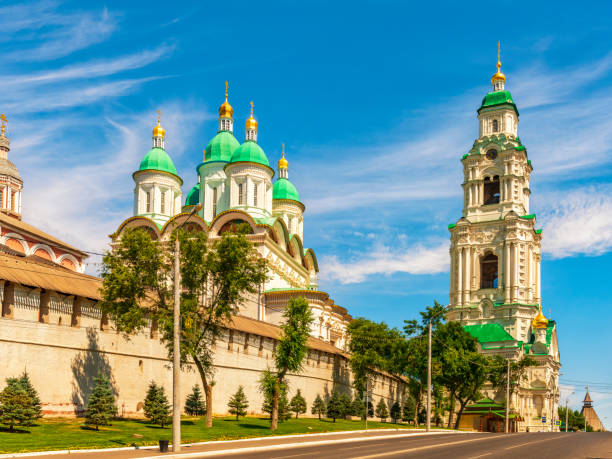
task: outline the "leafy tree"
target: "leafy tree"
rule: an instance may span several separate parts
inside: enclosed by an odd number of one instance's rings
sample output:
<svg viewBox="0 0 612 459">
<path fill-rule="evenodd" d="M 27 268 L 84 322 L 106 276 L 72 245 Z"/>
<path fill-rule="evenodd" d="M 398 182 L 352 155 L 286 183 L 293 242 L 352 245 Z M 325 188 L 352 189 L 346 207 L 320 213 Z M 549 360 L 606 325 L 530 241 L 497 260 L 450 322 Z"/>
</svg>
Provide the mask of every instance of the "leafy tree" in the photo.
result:
<svg viewBox="0 0 612 459">
<path fill-rule="evenodd" d="M 330 399 L 327 404 L 327 417 L 332 418 L 334 423 L 336 420 L 336 418 L 342 418 L 345 414 L 345 407 L 343 402 L 339 394 L 334 391 Z"/>
<path fill-rule="evenodd" d="M 306 401 L 302 395 L 299 389 L 298 390 L 294 397 L 291 399 L 290 406 L 291 411 L 295 413 L 297 419 L 299 414 L 306 413 L 307 409 L 307 405 Z"/>
<path fill-rule="evenodd" d="M 245 416 L 247 413 L 247 409 L 249 405 L 248 401 L 243 389 L 243 385 L 239 385 L 238 389 L 234 395 L 230 399 L 228 403 L 229 413 L 235 415 L 237 421 L 239 418 L 239 416 Z"/>
<path fill-rule="evenodd" d="M 259 390 L 264 396 L 264 401 L 262 407 L 262 411 L 268 413 L 272 417 L 274 398 L 274 388 L 277 382 L 277 379 L 275 373 L 268 369 L 264 371 L 260 380 L 260 385 Z M 288 389 L 285 381 L 279 385 L 278 410 L 278 417 L 279 421 L 284 421 L 291 418 L 291 414 L 287 393 Z"/>
<path fill-rule="evenodd" d="M 455 423 L 455 428 L 458 428 L 462 412 L 469 402 L 475 400 L 480 395 L 480 391 L 491 375 L 492 360 L 488 357 L 482 355 L 478 352 L 476 339 L 464 330 L 459 322 L 449 322 L 438 326 L 436 332 L 436 339 L 432 342 L 435 354 L 439 360 L 443 371 L 438 374 L 436 378 L 437 383 L 445 387 L 449 393 L 451 400 L 448 427 L 452 425 L 455 401 L 459 403 L 459 409 Z"/>
<path fill-rule="evenodd" d="M 117 415 L 117 407 L 115 403 L 115 397 L 109 380 L 107 376 L 103 374 L 99 374 L 94 380 L 95 385 L 86 407 L 85 416 L 85 424 L 92 425 L 98 430 L 100 425 L 104 426 L 109 425 L 113 417 Z"/>
<path fill-rule="evenodd" d="M 211 243 L 204 232 L 191 232 L 183 230 L 173 234 L 171 242 L 178 236 L 180 241 L 181 311 L 181 365 L 190 369 L 189 361 L 193 361 L 201 379 L 206 399 L 206 427 L 212 427 L 213 346 L 225 328 L 230 327 L 232 314 L 237 313 L 249 294 L 255 293 L 266 278 L 266 261 L 257 255 L 242 228 L 236 233 L 227 232 Z M 173 278 L 173 252 L 167 249 L 168 243 L 153 240 L 145 229 L 125 229 L 113 252 L 104 256 L 102 272 L 103 283 L 101 306 L 120 331 L 128 336 L 146 327 L 149 319 L 158 326 L 170 357 L 173 353 L 173 283 L 168 280 Z"/>
<path fill-rule="evenodd" d="M 393 404 L 390 411 L 390 416 L 393 422 L 394 423 L 398 423 L 397 422 L 401 417 L 401 408 L 399 402 L 395 401 Z"/>
<path fill-rule="evenodd" d="M 568 431 L 575 431 L 584 430 L 585 424 L 585 417 L 577 410 L 573 410 L 570 408 L 568 408 Z M 566 416 L 566 408 L 559 406 L 558 409 L 558 415 L 564 427 Z M 587 426 L 587 429 L 591 426 Z"/>
<path fill-rule="evenodd" d="M 9 426 L 9 430 L 13 433 L 15 425 L 31 425 L 36 418 L 36 412 L 33 401 L 29 394 L 19 382 L 18 378 L 8 378 L 6 387 L 0 393 L 0 423 Z"/>
<path fill-rule="evenodd" d="M 307 343 L 310 333 L 310 326 L 313 320 L 312 313 L 306 300 L 301 297 L 290 299 L 288 304 L 283 313 L 284 321 L 281 325 L 282 333 L 275 352 L 276 381 L 273 387 L 273 391 L 271 421 L 271 430 L 276 430 L 278 425 L 279 413 L 279 398 L 281 394 L 281 388 L 285 381 L 285 377 L 288 372 L 297 373 L 301 372 L 303 368 L 303 363 L 307 353 Z"/>
<path fill-rule="evenodd" d="M 510 362 L 510 393 L 511 397 L 517 390 L 521 382 L 527 378 L 527 372 L 530 366 L 536 366 L 537 362 L 534 359 L 528 356 L 526 356 L 519 360 Z M 508 369 L 507 360 L 501 356 L 497 355 L 492 357 L 491 368 L 489 379 L 494 388 L 498 390 L 506 390 Z"/>
<path fill-rule="evenodd" d="M 389 415 L 387 405 L 382 397 L 376 407 L 376 416 L 380 418 L 382 423 Z"/>
<path fill-rule="evenodd" d="M 148 389 L 144 403 L 144 413 L 146 418 L 153 424 L 159 424 L 162 428 L 169 422 L 170 410 L 170 405 L 166 396 L 163 386 L 159 386 L 153 381 L 151 381 Z"/>
<path fill-rule="evenodd" d="M 361 400 L 357 395 L 352 402 L 351 404 L 350 415 L 362 418 L 364 419 L 365 415 L 365 404 L 363 400 Z"/>
<path fill-rule="evenodd" d="M 317 393 L 317 397 L 315 399 L 311 408 L 311 414 L 315 415 L 316 413 L 318 416 L 319 420 L 321 420 L 321 415 L 326 413 L 326 405 L 322 398 Z"/>
<path fill-rule="evenodd" d="M 192 393 L 188 395 L 185 405 L 185 411 L 188 415 L 193 416 L 201 416 L 205 414 L 206 410 L 202 396 L 199 385 L 195 384 L 192 389 Z"/>
</svg>

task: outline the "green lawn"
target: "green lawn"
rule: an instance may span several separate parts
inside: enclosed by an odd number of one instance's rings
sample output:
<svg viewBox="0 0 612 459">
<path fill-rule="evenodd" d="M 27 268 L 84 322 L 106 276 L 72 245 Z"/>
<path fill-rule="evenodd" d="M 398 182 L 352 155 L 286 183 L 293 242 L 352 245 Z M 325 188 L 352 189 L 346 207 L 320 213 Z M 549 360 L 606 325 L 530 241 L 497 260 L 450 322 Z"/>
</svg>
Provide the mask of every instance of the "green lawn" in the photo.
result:
<svg viewBox="0 0 612 459">
<path fill-rule="evenodd" d="M 4 429 L 0 429 L 0 453 L 69 449 L 106 448 L 157 444 L 159 439 L 171 439 L 171 428 L 167 427 L 163 429 L 149 424 L 142 420 L 115 420 L 112 426 L 101 427 L 99 432 L 84 426 L 83 419 L 47 419 L 39 420 L 36 426 L 23 428 L 18 432 L 11 433 Z M 204 428 L 204 420 L 196 418 L 182 418 L 182 441 L 186 443 L 213 440 L 221 440 L 263 436 L 322 432 L 348 430 L 359 430 L 365 427 L 364 421 L 337 420 L 335 423 L 326 419 L 322 420 L 307 418 L 293 419 L 280 423 L 277 432 L 270 432 L 268 419 L 256 417 L 246 417 L 237 421 L 233 418 L 215 418 L 212 429 Z M 406 428 L 406 425 L 376 422 L 368 420 L 368 428 Z"/>
</svg>

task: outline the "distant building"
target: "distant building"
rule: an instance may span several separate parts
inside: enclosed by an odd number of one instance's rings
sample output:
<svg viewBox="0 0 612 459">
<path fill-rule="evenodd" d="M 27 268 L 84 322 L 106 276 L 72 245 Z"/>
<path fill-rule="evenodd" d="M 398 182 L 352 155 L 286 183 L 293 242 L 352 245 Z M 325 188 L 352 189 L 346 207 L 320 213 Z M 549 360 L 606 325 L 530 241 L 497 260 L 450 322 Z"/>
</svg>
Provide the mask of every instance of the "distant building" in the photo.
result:
<svg viewBox="0 0 612 459">
<path fill-rule="evenodd" d="M 491 80 L 493 91 L 486 94 L 478 111 L 478 137 L 469 151 L 461 159 L 464 175 L 463 188 L 464 200 L 462 217 L 448 227 L 451 235 L 450 260 L 450 304 L 447 319 L 462 323 L 465 329 L 477 339 L 482 353 L 518 360 L 525 356 L 533 357 L 537 365 L 528 369 L 527 379 L 520 382 L 510 401 L 510 409 L 518 414 L 518 431 L 559 430 L 555 423 L 559 397 L 559 370 L 561 366 L 557 338 L 556 322 L 546 318 L 542 312 L 541 283 L 540 271 L 542 230 L 536 228 L 536 215 L 530 212 L 530 178 L 533 166 L 518 135 L 519 112 L 510 92 L 505 89 L 506 76 L 500 71 L 501 63 L 498 57 L 497 70 Z M 497 402 L 504 400 L 505 393 L 496 394 L 491 388 L 486 395 Z"/>
<path fill-rule="evenodd" d="M 580 414 L 585 417 L 587 425 L 591 426 L 594 431 L 605 431 L 605 428 L 601 422 L 595 410 L 592 406 L 593 401 L 590 396 L 587 387 L 587 391 L 583 403 L 583 407 Z"/>
</svg>

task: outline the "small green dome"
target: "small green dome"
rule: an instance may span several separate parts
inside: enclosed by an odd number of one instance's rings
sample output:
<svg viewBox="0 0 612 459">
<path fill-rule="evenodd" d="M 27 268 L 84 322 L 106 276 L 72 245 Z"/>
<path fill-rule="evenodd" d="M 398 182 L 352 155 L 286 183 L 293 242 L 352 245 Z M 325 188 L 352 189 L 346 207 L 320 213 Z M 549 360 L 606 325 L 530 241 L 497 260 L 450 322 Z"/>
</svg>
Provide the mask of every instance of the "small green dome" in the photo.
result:
<svg viewBox="0 0 612 459">
<path fill-rule="evenodd" d="M 140 171 L 149 170 L 154 170 L 166 172 L 178 176 L 177 171 L 173 162 L 165 150 L 158 147 L 154 147 L 149 151 L 141 161 L 139 169 Z"/>
<path fill-rule="evenodd" d="M 221 161 L 228 162 L 231 160 L 233 152 L 241 145 L 230 131 L 221 131 L 209 142 L 205 149 L 204 161 Z"/>
<path fill-rule="evenodd" d="M 231 157 L 231 163 L 244 161 L 257 163 L 262 164 L 269 167 L 269 162 L 267 157 L 263 150 L 255 141 L 247 140 L 236 149 L 233 153 Z"/>
<path fill-rule="evenodd" d="M 513 100 L 512 96 L 510 92 L 506 90 L 502 90 L 500 91 L 495 91 L 487 93 L 482 102 L 481 106 L 478 110 L 478 114 L 482 109 L 486 108 L 504 104 L 510 104 L 513 108 L 518 116 L 518 110 Z"/>
<path fill-rule="evenodd" d="M 273 199 L 285 199 L 292 200 L 300 202 L 299 194 L 296 188 L 292 183 L 292 182 L 285 178 L 280 178 L 276 180 L 273 186 Z"/>
<path fill-rule="evenodd" d="M 186 198 L 185 205 L 188 206 L 197 205 L 199 202 L 199 197 L 200 185 L 199 183 L 194 186 L 191 189 L 188 194 Z"/>
</svg>

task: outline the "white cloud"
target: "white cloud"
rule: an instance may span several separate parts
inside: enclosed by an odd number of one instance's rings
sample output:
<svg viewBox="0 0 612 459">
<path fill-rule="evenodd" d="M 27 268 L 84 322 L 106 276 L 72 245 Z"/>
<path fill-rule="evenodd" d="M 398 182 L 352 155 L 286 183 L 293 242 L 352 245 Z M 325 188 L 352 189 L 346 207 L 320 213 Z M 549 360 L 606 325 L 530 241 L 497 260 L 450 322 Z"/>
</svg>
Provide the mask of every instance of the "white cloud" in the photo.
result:
<svg viewBox="0 0 612 459">
<path fill-rule="evenodd" d="M 360 255 L 354 259 L 344 262 L 340 261 L 336 256 L 330 256 L 322 257 L 321 264 L 321 278 L 327 281 L 336 280 L 344 284 L 363 282 L 368 276 L 381 274 L 389 275 L 401 272 L 412 274 L 433 274 L 447 271 L 449 263 L 448 248 L 448 243 L 444 242 L 438 245 L 429 247 L 419 245 L 403 248 L 377 244 L 368 252 Z"/>
<path fill-rule="evenodd" d="M 610 186 L 590 186 L 566 192 L 558 192 L 547 195 L 544 200 L 546 204 L 545 209 L 541 216 L 541 220 L 544 224 L 543 249 L 554 257 L 560 258 L 578 255 L 600 255 L 612 249 L 612 190 Z"/>
</svg>

